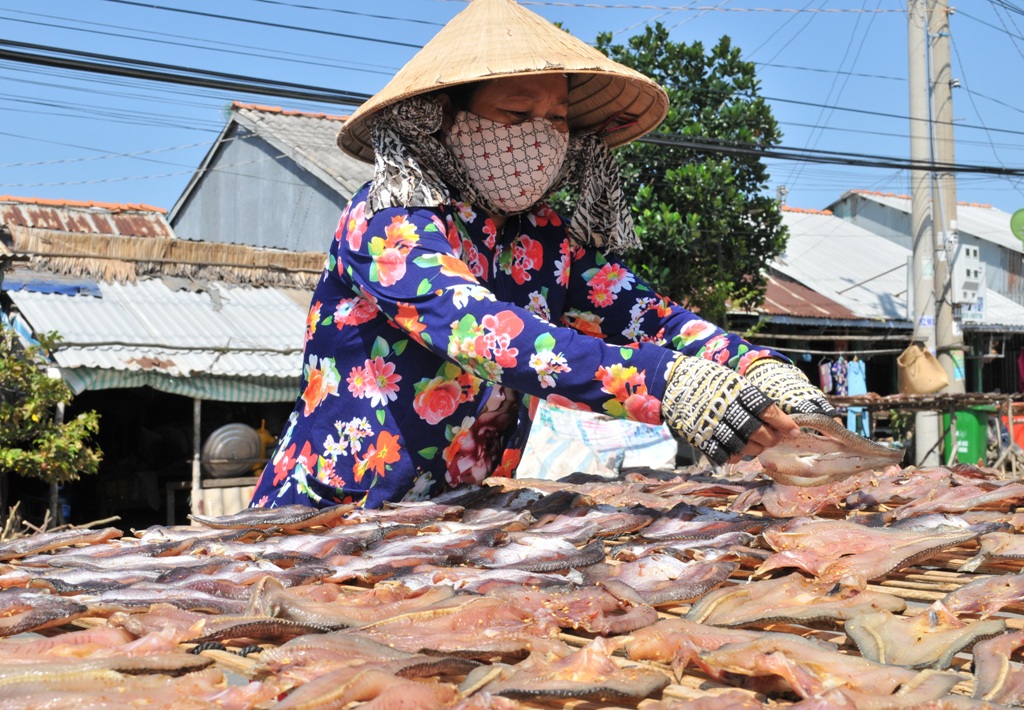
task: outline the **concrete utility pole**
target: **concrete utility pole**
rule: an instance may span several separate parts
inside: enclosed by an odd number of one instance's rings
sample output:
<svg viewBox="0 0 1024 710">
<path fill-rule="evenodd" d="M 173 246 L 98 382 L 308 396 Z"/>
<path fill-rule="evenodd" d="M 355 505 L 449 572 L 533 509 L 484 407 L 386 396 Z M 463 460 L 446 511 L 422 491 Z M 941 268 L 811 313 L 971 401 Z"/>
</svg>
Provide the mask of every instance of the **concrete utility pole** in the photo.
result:
<svg viewBox="0 0 1024 710">
<path fill-rule="evenodd" d="M 911 279 L 913 303 L 907 305 L 912 311 L 914 341 L 923 343 L 929 350 L 936 350 L 935 329 L 934 268 L 929 173 L 924 170 L 910 170 L 912 260 Z M 926 0 L 908 0 L 908 28 L 910 140 L 910 159 L 915 164 L 927 163 L 930 157 L 929 142 L 928 106 L 930 81 L 927 69 L 928 26 Z M 915 460 L 918 466 L 933 466 L 939 464 L 938 443 L 940 437 L 939 414 L 934 412 L 916 412 L 915 417 Z"/>
<path fill-rule="evenodd" d="M 958 241 L 956 188 L 955 175 L 947 172 L 939 174 L 933 172 L 932 179 L 934 249 L 936 257 L 935 269 L 936 319 L 935 329 L 937 354 L 947 374 L 949 385 L 942 392 L 961 394 L 965 392 L 963 339 L 961 323 L 954 310 L 951 268 Z M 930 70 L 932 98 L 933 155 L 936 162 L 943 164 L 955 163 L 953 127 L 952 90 L 953 84 L 950 66 L 949 0 L 930 0 L 929 35 L 931 39 Z"/>
<path fill-rule="evenodd" d="M 949 264 L 956 249 L 956 196 L 954 175 L 926 170 L 911 170 L 912 211 L 911 216 L 914 339 L 936 353 L 946 372 L 950 384 L 942 392 L 964 393 L 962 330 L 954 314 Z M 908 0 L 909 91 L 911 160 L 917 163 L 954 163 L 954 147 L 947 0 Z M 936 412 L 922 412 L 915 415 L 915 445 L 917 465 L 939 465 L 940 414 Z"/>
</svg>

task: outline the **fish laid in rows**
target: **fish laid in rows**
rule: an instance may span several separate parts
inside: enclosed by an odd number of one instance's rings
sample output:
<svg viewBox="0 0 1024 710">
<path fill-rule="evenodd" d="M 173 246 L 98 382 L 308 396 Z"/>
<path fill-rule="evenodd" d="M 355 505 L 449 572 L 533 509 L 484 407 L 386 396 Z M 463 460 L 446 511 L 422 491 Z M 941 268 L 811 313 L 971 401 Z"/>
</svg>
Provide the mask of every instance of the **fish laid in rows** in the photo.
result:
<svg viewBox="0 0 1024 710">
<path fill-rule="evenodd" d="M 583 578 L 579 571 L 571 570 L 564 574 L 511 569 L 483 569 L 465 566 L 455 567 L 440 566 L 429 564 L 421 564 L 397 576 L 395 580 L 412 589 L 418 589 L 425 587 L 446 586 L 458 591 L 484 594 L 501 586 L 530 587 L 553 587 L 572 584 L 582 584 Z"/>
<path fill-rule="evenodd" d="M 596 540 L 580 548 L 567 541 L 540 536 L 523 536 L 505 545 L 498 547 L 479 546 L 466 555 L 466 562 L 488 568 L 510 568 L 540 572 L 554 572 L 583 567 L 602 561 L 605 556 L 602 540 Z"/>
<path fill-rule="evenodd" d="M 1010 705 L 1017 706 L 1024 702 L 1024 670 L 1019 663 L 1011 661 L 1011 655 L 1024 645 L 1024 631 L 1016 631 L 978 642 L 974 650 L 974 698 Z"/>
<path fill-rule="evenodd" d="M 820 582 L 808 579 L 796 572 L 786 577 L 721 587 L 708 593 L 696 601 L 685 616 L 689 620 L 712 625 L 729 626 L 786 622 L 807 624 L 851 619 L 863 614 L 883 610 L 898 613 L 906 608 L 906 601 L 893 595 L 830 582 Z"/>
<path fill-rule="evenodd" d="M 1007 629 L 1004 620 L 960 620 L 940 602 L 936 602 L 924 611 L 911 617 L 898 617 L 887 611 L 863 614 L 848 621 L 844 627 L 847 636 L 854 641 L 864 657 L 877 662 L 914 668 L 929 667 L 939 669 L 948 668 L 957 652 L 968 650 L 978 641 L 1003 633 Z"/>
<path fill-rule="evenodd" d="M 1012 574 L 1008 574 L 979 578 L 950 592 L 941 600 L 944 606 L 955 614 L 963 613 L 980 614 L 982 618 L 986 618 L 997 612 L 1006 606 L 1024 602 L 1024 574 Z"/>
<path fill-rule="evenodd" d="M 757 574 L 784 567 L 795 567 L 803 570 L 823 581 L 847 581 L 862 587 L 869 580 L 878 579 L 893 571 L 925 559 L 939 551 L 959 545 L 978 536 L 980 530 L 976 528 L 957 528 L 946 531 L 937 530 L 927 531 L 864 526 L 850 521 L 803 518 L 796 518 L 785 523 L 771 527 L 762 533 L 762 538 L 777 552 L 758 568 Z"/>
<path fill-rule="evenodd" d="M 655 605 L 673 602 L 678 603 L 694 599 L 717 587 L 727 580 L 739 565 L 733 561 L 683 561 L 668 554 L 651 554 L 634 561 L 616 565 L 600 563 L 584 568 L 583 572 L 585 580 L 593 585 L 610 579 L 628 585 L 648 604 Z"/>
<path fill-rule="evenodd" d="M 436 681 L 408 680 L 380 668 L 343 668 L 331 672 L 295 689 L 274 706 L 275 710 L 321 710 L 333 708 L 346 708 L 355 703 L 360 704 L 366 703 L 367 707 L 426 708 L 444 708 L 452 705 L 461 697 L 455 685 Z"/>
<path fill-rule="evenodd" d="M 627 562 L 652 554 L 668 554 L 683 560 L 703 558 L 711 551 L 727 552 L 742 549 L 745 554 L 757 536 L 747 532 L 728 532 L 708 538 L 657 541 L 649 542 L 630 542 L 609 546 L 608 555 L 613 560 Z"/>
<path fill-rule="evenodd" d="M 561 628 L 581 630 L 591 634 L 612 635 L 629 633 L 657 621 L 659 615 L 633 588 L 613 580 L 608 580 L 596 585 L 584 586 L 577 589 L 562 587 L 539 589 L 518 589 L 511 587 L 501 587 L 491 591 L 488 596 L 504 599 L 546 624 L 549 620 Z"/>
<path fill-rule="evenodd" d="M 444 585 L 431 588 L 424 587 L 412 589 L 400 583 L 380 583 L 369 589 L 353 589 L 330 583 L 285 588 L 272 578 L 268 578 L 254 590 L 248 610 L 249 614 L 280 618 L 330 629 L 337 629 L 361 625 L 417 611 L 452 597 L 455 593 L 452 587 Z"/>
<path fill-rule="evenodd" d="M 980 536 L 978 553 L 961 565 L 959 570 L 973 572 L 988 561 L 1005 560 L 1024 560 L 1024 535 L 1004 532 L 990 532 Z"/>
<path fill-rule="evenodd" d="M 876 474 L 872 472 L 863 472 L 833 483 L 819 486 L 791 486 L 777 483 L 753 490 L 734 500 L 731 510 L 746 510 L 755 505 L 759 505 L 770 518 L 788 518 L 814 515 L 833 508 L 842 508 L 850 493 L 870 484 Z"/>
<path fill-rule="evenodd" d="M 856 509 L 877 506 L 883 504 L 889 505 L 906 503 L 925 496 L 934 489 L 945 489 L 951 485 L 953 473 L 948 467 L 931 467 L 918 469 L 911 467 L 890 475 L 880 475 L 868 484 L 850 494 L 846 501 L 848 507 Z"/>
<path fill-rule="evenodd" d="M 555 618 L 548 614 L 536 614 L 514 599 L 501 599 L 491 595 L 483 596 L 458 595 L 422 610 L 386 619 L 342 632 L 362 636 L 401 650 L 412 652 L 435 652 L 455 654 L 468 658 L 487 660 L 494 657 L 519 659 L 541 639 L 556 637 L 561 629 Z"/>
<path fill-rule="evenodd" d="M 75 529 L 63 531 L 41 533 L 0 543 L 0 561 L 9 561 L 57 549 L 82 545 L 100 544 L 112 539 L 121 537 L 124 533 L 116 528 L 109 527 L 100 529 Z"/>
<path fill-rule="evenodd" d="M 108 670 L 79 673 L 64 677 L 55 677 L 0 684 L 0 708 L 130 708 L 143 707 L 149 710 L 207 710 L 215 707 L 224 710 L 245 710 L 249 708 L 269 706 L 280 692 L 272 683 L 250 683 L 246 685 L 227 687 L 227 679 L 222 671 L 215 669 L 205 669 L 174 678 L 161 675 L 131 676 Z"/>
<path fill-rule="evenodd" d="M 292 531 L 321 527 L 331 527 L 342 524 L 343 519 L 356 509 L 355 504 L 336 505 L 321 509 L 296 504 L 275 508 L 248 508 L 232 515 L 219 516 L 189 515 L 190 519 L 209 528 L 222 529 L 250 529 Z"/>
<path fill-rule="evenodd" d="M 701 506 L 695 506 L 682 502 L 663 513 L 647 527 L 640 531 L 640 537 L 646 540 L 655 541 L 691 539 L 705 539 L 731 532 L 759 533 L 770 523 L 762 517 L 718 510 Z"/>
<path fill-rule="evenodd" d="M 798 486 L 818 486 L 834 483 L 862 471 L 881 470 L 899 463 L 903 459 L 904 451 L 882 445 L 851 432 L 831 417 L 819 414 L 793 414 L 792 418 L 804 431 L 799 435 L 782 439 L 778 444 L 764 451 L 757 457 L 764 469 L 765 474 L 782 485 Z"/>
<path fill-rule="evenodd" d="M 897 707 L 921 707 L 946 695 L 961 680 L 958 674 L 931 670 L 917 671 L 897 666 L 881 664 L 853 655 L 840 653 L 834 644 L 788 633 L 771 633 L 751 641 L 726 644 L 701 656 L 702 668 L 714 677 L 727 682 L 730 674 L 754 677 L 773 683 L 781 682 L 784 687 L 804 698 L 812 698 L 830 692 L 840 692 L 859 710 L 879 710 Z"/>
<path fill-rule="evenodd" d="M 275 648 L 264 650 L 258 657 L 250 673 L 253 678 L 266 680 L 276 678 L 284 685 L 290 687 L 307 683 L 337 669 L 356 667 L 362 668 L 377 667 L 405 677 L 426 677 L 437 672 L 467 674 L 479 664 L 466 659 L 414 653 L 399 650 L 360 636 L 335 632 L 321 635 L 297 637 Z"/>
<path fill-rule="evenodd" d="M 983 485 L 961 485 L 945 488 L 936 487 L 921 497 L 897 507 L 891 512 L 896 520 L 930 513 L 958 513 L 982 506 L 993 504 L 1011 505 L 1024 500 L 1024 483 L 1008 483 L 994 487 Z"/>
<path fill-rule="evenodd" d="M 40 592 L 11 589 L 0 591 L 0 637 L 7 637 L 22 633 L 39 630 L 68 623 L 86 614 L 89 610 L 86 605 L 76 600 Z"/>
<path fill-rule="evenodd" d="M 670 678 L 660 670 L 637 665 L 620 666 L 610 657 L 617 645 L 605 639 L 598 638 L 585 647 L 563 658 L 553 660 L 537 652 L 515 666 L 495 665 L 477 670 L 470 674 L 463 686 L 474 684 L 477 680 L 476 676 L 493 678 L 478 688 L 490 693 L 524 700 L 565 699 L 576 699 L 602 703 L 617 701 L 635 701 L 650 697 L 669 684 Z"/>
<path fill-rule="evenodd" d="M 728 643 L 751 641 L 761 637 L 766 632 L 743 629 L 713 626 L 682 618 L 665 618 L 651 625 L 632 633 L 623 646 L 628 658 L 635 660 L 657 661 L 671 665 L 677 679 L 681 678 L 685 669 L 700 658 L 702 652 L 713 651 Z"/>
</svg>

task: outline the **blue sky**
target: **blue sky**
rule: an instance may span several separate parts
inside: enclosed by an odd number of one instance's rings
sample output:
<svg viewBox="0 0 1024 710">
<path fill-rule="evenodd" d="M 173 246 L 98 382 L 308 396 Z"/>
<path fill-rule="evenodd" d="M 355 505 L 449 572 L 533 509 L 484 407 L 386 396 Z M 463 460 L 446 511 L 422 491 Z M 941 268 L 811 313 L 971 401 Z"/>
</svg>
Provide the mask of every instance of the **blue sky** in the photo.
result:
<svg viewBox="0 0 1024 710">
<path fill-rule="evenodd" d="M 617 0 L 592 0 L 588 2 L 523 2 L 526 6 L 590 43 L 604 30 L 623 43 L 647 23 L 661 20 L 678 42 L 702 41 L 708 48 L 727 34 L 747 59 L 756 63 L 762 90 L 782 128 L 784 147 L 908 157 L 907 17 L 905 0 Z M 421 45 L 466 4 L 461 0 L 382 0 L 372 3 L 343 0 L 145 0 L 0 0 L 0 37 L 15 41 L 373 94 L 416 50 L 405 45 Z M 147 204 L 170 209 L 221 129 L 232 100 L 335 114 L 348 113 L 345 107 L 116 78 L 0 60 L 0 195 Z M 951 17 L 953 75 L 961 85 L 954 93 L 958 163 L 999 167 L 1024 168 L 1021 84 L 1024 78 L 1024 2 L 975 1 Z M 822 209 L 850 188 L 908 193 L 909 176 L 905 171 L 770 161 L 770 191 L 785 185 L 791 206 Z M 1024 207 L 1024 185 L 1019 178 L 968 175 L 958 178 L 958 199 L 991 204 L 1009 213 Z M 219 19 L 187 13 L 213 13 L 239 19 Z"/>
</svg>

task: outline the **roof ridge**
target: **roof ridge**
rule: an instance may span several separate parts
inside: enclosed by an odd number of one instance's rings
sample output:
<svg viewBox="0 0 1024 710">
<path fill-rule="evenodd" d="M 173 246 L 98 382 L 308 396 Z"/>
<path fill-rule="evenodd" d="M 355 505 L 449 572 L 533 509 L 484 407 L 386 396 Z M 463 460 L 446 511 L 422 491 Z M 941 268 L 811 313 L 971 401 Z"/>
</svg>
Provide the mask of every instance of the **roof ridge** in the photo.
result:
<svg viewBox="0 0 1024 710">
<path fill-rule="evenodd" d="M 827 216 L 832 216 L 833 212 L 830 210 L 820 210 L 809 208 L 792 207 L 788 205 L 782 204 L 780 209 L 785 212 L 789 212 L 811 214 L 815 214 Z"/>
<path fill-rule="evenodd" d="M 232 105 L 232 110 L 236 111 L 244 109 L 269 113 L 273 113 L 290 116 L 299 116 L 331 120 L 344 121 L 348 119 L 349 115 L 333 115 L 320 112 L 318 113 L 306 112 L 298 110 L 286 109 L 276 106 L 270 106 L 255 104 L 246 104 L 235 100 Z"/>
<path fill-rule="evenodd" d="M 89 201 L 27 197 L 20 197 L 8 195 L 0 195 L 0 203 L 11 203 L 34 204 L 42 206 L 55 207 L 88 208 L 102 209 L 110 212 L 127 211 L 145 211 L 166 214 L 166 209 L 159 207 L 135 203 L 114 203 L 98 201 Z"/>
<path fill-rule="evenodd" d="M 872 195 L 883 197 L 889 197 L 908 200 L 912 199 L 912 196 L 904 194 L 856 189 L 850 191 L 857 194 Z M 988 209 L 992 209 L 991 203 L 982 203 L 970 201 L 964 201 L 958 200 L 956 205 L 976 207 Z"/>
</svg>

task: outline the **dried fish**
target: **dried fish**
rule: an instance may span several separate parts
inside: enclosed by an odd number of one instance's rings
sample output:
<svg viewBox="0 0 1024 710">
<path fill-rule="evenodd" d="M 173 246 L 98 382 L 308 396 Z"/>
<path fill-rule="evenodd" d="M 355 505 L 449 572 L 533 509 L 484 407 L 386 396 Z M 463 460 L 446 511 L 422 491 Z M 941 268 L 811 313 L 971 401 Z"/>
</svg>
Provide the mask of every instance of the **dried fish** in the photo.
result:
<svg viewBox="0 0 1024 710">
<path fill-rule="evenodd" d="M 272 528 L 284 531 L 307 529 L 315 527 L 331 527 L 342 524 L 342 520 L 356 508 L 354 504 L 332 506 L 321 509 L 296 504 L 273 508 L 249 508 L 235 514 L 216 517 L 191 514 L 189 518 L 195 522 L 210 528 L 231 529 L 253 528 L 263 530 Z"/>
<path fill-rule="evenodd" d="M 682 561 L 670 555 L 652 554 L 624 564 L 612 565 L 601 563 L 584 568 L 584 578 L 591 583 L 612 579 L 630 585 L 647 604 L 655 605 L 671 602 L 681 602 L 693 599 L 722 584 L 739 567 L 735 561 Z"/>
<path fill-rule="evenodd" d="M 932 701 L 945 695 L 960 679 L 958 674 L 931 670 L 915 671 L 901 667 L 881 664 L 856 656 L 840 653 L 834 644 L 786 633 L 767 633 L 754 640 L 727 644 L 702 655 L 702 668 L 716 677 L 727 680 L 727 674 L 761 677 L 777 677 L 801 697 L 810 698 L 837 690 L 853 702 L 858 710 L 869 710 L 898 707 L 919 707 L 921 703 Z"/>
<path fill-rule="evenodd" d="M 846 634 L 855 642 L 864 657 L 877 662 L 915 668 L 929 667 L 939 669 L 949 668 L 955 653 L 968 649 L 976 642 L 1002 633 L 1007 629 L 1004 620 L 961 621 L 940 602 L 936 602 L 926 610 L 912 617 L 897 617 L 885 610 L 860 615 L 845 623 Z"/>
<path fill-rule="evenodd" d="M 961 565 L 959 571 L 974 571 L 989 560 L 997 560 L 1012 559 L 1017 560 L 1024 559 L 1024 535 L 1002 532 L 992 532 L 979 536 L 979 550 L 974 556 Z"/>
<path fill-rule="evenodd" d="M 22 633 L 65 624 L 85 614 L 88 610 L 87 606 L 75 600 L 40 592 L 13 590 L 0 591 L 0 637 L 7 637 Z"/>
<path fill-rule="evenodd" d="M 453 684 L 436 682 L 420 682 L 403 679 L 384 670 L 372 668 L 366 670 L 343 668 L 323 676 L 299 687 L 274 706 L 276 710 L 328 710 L 345 708 L 353 704 L 371 701 L 375 707 L 438 708 L 450 706 L 461 697 Z"/>
<path fill-rule="evenodd" d="M 883 469 L 899 463 L 904 455 L 904 450 L 891 448 L 857 435 L 836 422 L 832 417 L 818 414 L 793 414 L 793 421 L 806 431 L 797 436 L 786 438 L 757 456 L 764 468 L 765 474 L 779 483 L 790 486 L 820 486 L 835 483 L 862 471 Z"/>
<path fill-rule="evenodd" d="M 786 621 L 802 623 L 853 619 L 862 614 L 880 610 L 898 612 L 906 608 L 906 603 L 897 596 L 836 583 L 810 580 L 796 572 L 786 577 L 721 587 L 706 594 L 691 607 L 686 616 L 689 620 L 713 625 L 728 626 Z"/>
<path fill-rule="evenodd" d="M 594 564 L 604 559 L 604 547 L 601 541 L 597 540 L 580 548 L 564 540 L 537 536 L 525 536 L 502 547 L 477 547 L 467 555 L 467 561 L 488 568 L 512 568 L 538 572 L 562 571 Z"/>
<path fill-rule="evenodd" d="M 109 527 L 96 530 L 88 529 L 75 529 L 63 531 L 41 533 L 8 541 L 0 544 L 0 561 L 6 561 L 24 558 L 31 555 L 71 546 L 102 543 L 122 536 L 123 532 L 116 528 Z"/>
<path fill-rule="evenodd" d="M 619 667 L 610 657 L 616 646 L 605 639 L 597 638 L 586 647 L 554 662 L 538 654 L 533 654 L 517 666 L 503 668 L 500 676 L 484 685 L 483 690 L 490 693 L 520 699 L 569 698 L 599 702 L 637 700 L 649 697 L 669 684 L 670 680 L 666 674 L 658 670 L 640 666 Z"/>
<path fill-rule="evenodd" d="M 985 619 L 1008 605 L 1024 603 L 1024 574 L 1006 574 L 977 579 L 949 593 L 941 600 L 944 606 L 952 613 L 979 613 Z"/>
<path fill-rule="evenodd" d="M 974 698 L 1016 706 L 1024 702 L 1024 670 L 1020 665 L 1010 660 L 1012 654 L 1024 645 L 1024 631 L 1016 631 L 979 642 L 974 648 Z"/>
</svg>

